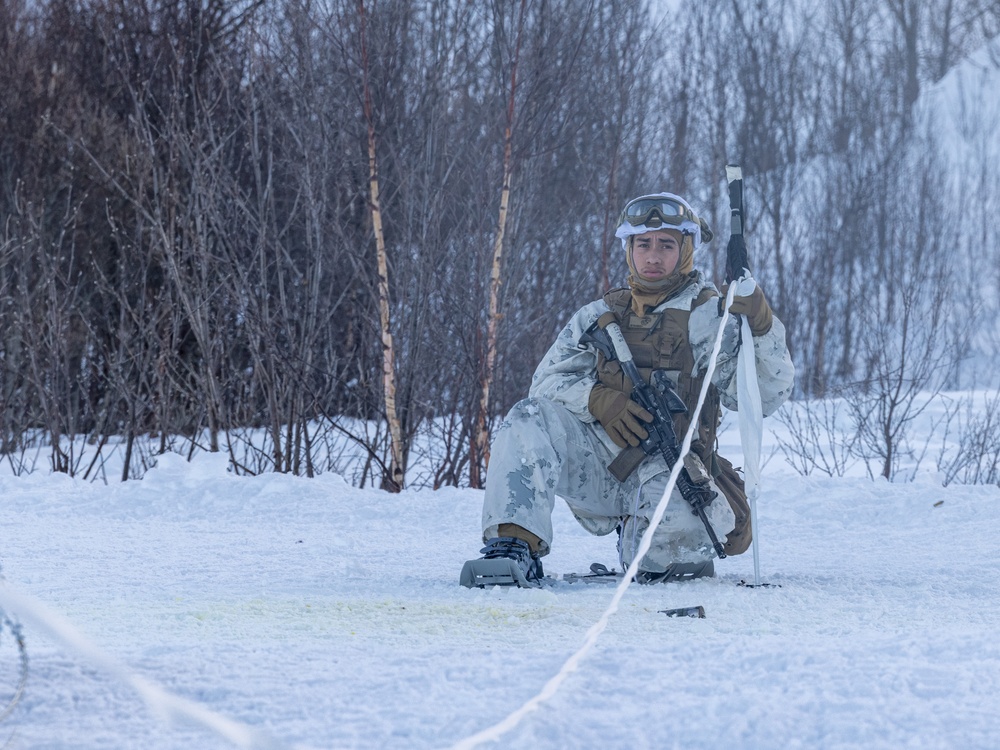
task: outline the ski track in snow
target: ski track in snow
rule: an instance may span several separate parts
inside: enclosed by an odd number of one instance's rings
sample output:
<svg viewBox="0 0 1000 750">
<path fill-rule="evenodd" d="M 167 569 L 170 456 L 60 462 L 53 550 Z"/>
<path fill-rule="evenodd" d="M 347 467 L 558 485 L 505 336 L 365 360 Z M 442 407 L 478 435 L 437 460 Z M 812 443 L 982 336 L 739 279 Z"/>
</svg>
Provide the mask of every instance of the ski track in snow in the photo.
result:
<svg viewBox="0 0 1000 750">
<path fill-rule="evenodd" d="M 218 456 L 200 456 L 191 464 L 170 455 L 145 480 L 103 487 L 56 476 L 0 479 L 3 572 L 10 585 L 47 603 L 139 676 L 223 715 L 262 730 L 286 744 L 322 748 L 443 748 L 501 719 L 537 692 L 571 654 L 609 601 L 613 587 L 598 585 L 540 590 L 467 590 L 456 585 L 461 563 L 477 553 L 481 493 L 472 490 L 408 491 L 398 496 L 350 487 L 338 477 L 232 477 Z M 765 471 L 760 509 L 762 577 L 781 588 L 745 589 L 735 584 L 753 576 L 751 554 L 718 563 L 719 579 L 631 589 L 593 652 L 553 698 L 504 738 L 503 746 L 627 748 L 993 748 L 999 735 L 998 557 L 991 533 L 1000 521 L 1000 488 L 801 477 Z M 197 727 L 166 725 L 124 684 L 26 626 L 31 673 L 25 696 L 12 717 L 0 725 L 0 743 L 13 733 L 12 748 L 222 748 L 229 744 Z M 586 570 L 592 560 L 614 565 L 614 538 L 589 537 L 560 505 L 555 521 L 556 545 L 545 563 L 549 574 Z M 16 654 L 6 630 L 0 640 L 0 698 L 10 694 L 16 678 Z M 708 613 L 704 620 L 666 618 L 659 610 L 701 604 Z"/>
</svg>

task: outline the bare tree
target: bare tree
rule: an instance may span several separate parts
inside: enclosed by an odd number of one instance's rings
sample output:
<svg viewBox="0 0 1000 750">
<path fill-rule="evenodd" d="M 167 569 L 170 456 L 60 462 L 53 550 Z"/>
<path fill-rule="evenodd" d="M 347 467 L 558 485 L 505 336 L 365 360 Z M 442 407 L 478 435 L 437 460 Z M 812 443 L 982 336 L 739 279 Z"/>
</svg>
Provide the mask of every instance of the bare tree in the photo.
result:
<svg viewBox="0 0 1000 750">
<path fill-rule="evenodd" d="M 941 431 L 941 447 L 937 460 L 937 469 L 944 474 L 943 482 L 945 486 L 957 481 L 964 484 L 1000 484 L 1000 392 L 994 391 L 968 392 L 959 398 L 948 403 Z"/>
<path fill-rule="evenodd" d="M 510 82 L 508 91 L 503 146 L 503 163 L 498 222 L 493 247 L 488 300 L 487 324 L 481 378 L 481 389 L 478 411 L 473 431 L 470 460 L 470 486 L 478 488 L 483 484 L 480 474 L 480 462 L 489 465 L 489 439 L 487 422 L 490 406 L 490 390 L 494 374 L 499 318 L 499 299 L 504 243 L 513 171 L 513 133 L 515 122 L 517 94 L 517 72 L 525 18 L 526 0 L 521 0 L 514 35 L 513 47 L 510 53 Z M 502 23 L 497 23 L 496 28 L 503 29 Z"/>
<path fill-rule="evenodd" d="M 236 471 L 341 472 L 357 483 L 481 484 L 490 433 L 499 415 L 526 392 L 533 367 L 572 310 L 625 277 L 625 263 L 611 234 L 620 205 L 634 194 L 673 187 L 691 198 L 719 230 L 727 217 L 721 165 L 736 158 L 746 168 L 754 269 L 787 328 L 804 396 L 842 393 L 872 419 L 856 449 L 894 473 L 907 446 L 906 420 L 922 403 L 911 382 L 933 392 L 945 371 L 916 365 L 950 350 L 949 377 L 974 353 L 991 373 L 997 333 L 984 327 L 971 341 L 956 322 L 996 311 L 980 279 L 996 244 L 995 113 L 974 119 L 969 95 L 960 100 L 950 145 L 961 166 L 938 161 L 925 130 L 924 92 L 1000 30 L 1000 12 L 990 0 L 834 0 L 818 10 L 783 0 L 705 0 L 675 13 L 639 0 L 551 0 L 519 3 L 273 0 L 244 3 L 125 3 L 120 0 L 15 0 L 0 4 L 0 383 L 0 445 L 14 472 L 38 464 L 101 480 L 113 455 L 123 478 L 139 477 L 161 451 L 227 450 Z M 932 285 L 914 273 L 931 245 L 952 261 Z M 935 337 L 924 334 L 935 318 L 925 306 L 956 284 Z M 948 216 L 952 205 L 964 208 L 944 236 L 919 211 Z M 724 244 L 716 242 L 697 263 L 718 275 Z M 930 172 L 962 178 L 924 185 Z M 816 468 L 839 472 L 842 456 Z M 898 228 L 918 226 L 919 242 Z"/>
<path fill-rule="evenodd" d="M 880 475 L 890 479 L 897 473 L 902 455 L 912 451 L 908 443 L 908 427 L 926 408 L 931 399 L 947 385 L 947 377 L 970 329 L 970 322 L 958 320 L 952 303 L 955 293 L 948 252 L 952 239 L 948 230 L 950 209 L 926 167 L 933 149 L 927 144 L 903 164 L 880 197 L 879 225 L 887 234 L 880 258 L 883 263 L 865 288 L 863 325 L 859 346 L 864 368 L 862 379 L 851 386 L 846 396 L 859 437 L 857 447 L 860 457 L 880 460 Z"/>
</svg>

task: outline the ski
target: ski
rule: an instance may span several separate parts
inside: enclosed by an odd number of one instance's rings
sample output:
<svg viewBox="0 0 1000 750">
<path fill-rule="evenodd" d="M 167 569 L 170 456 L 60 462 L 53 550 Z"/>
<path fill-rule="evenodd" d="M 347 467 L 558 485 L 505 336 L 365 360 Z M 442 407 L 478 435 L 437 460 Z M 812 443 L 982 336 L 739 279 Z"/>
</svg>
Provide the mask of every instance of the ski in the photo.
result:
<svg viewBox="0 0 1000 750">
<path fill-rule="evenodd" d="M 562 584 L 614 583 L 621 579 L 622 574 L 599 563 L 592 563 L 589 573 L 568 573 L 557 576 L 544 576 L 539 579 L 526 579 L 516 562 L 505 558 L 471 560 L 465 563 L 460 578 L 461 585 L 467 588 L 484 588 L 494 586 L 515 586 L 521 588 L 531 588 L 552 587 Z"/>
<path fill-rule="evenodd" d="M 578 573 L 570 573 L 564 574 L 559 578 L 553 580 L 560 581 L 571 584 L 578 583 L 617 583 L 623 576 L 623 574 L 614 569 L 608 569 L 605 565 L 596 562 L 591 564 L 589 573 L 584 574 Z"/>
<path fill-rule="evenodd" d="M 591 564 L 589 573 L 568 573 L 553 575 L 546 575 L 539 579 L 526 579 L 515 561 L 503 558 L 488 560 L 474 560 L 466 562 L 460 577 L 460 584 L 467 588 L 483 588 L 495 586 L 526 588 L 555 588 L 564 585 L 589 584 L 611 584 L 618 585 L 625 573 L 596 562 Z M 666 582 L 687 581 L 702 577 L 701 566 L 682 566 L 679 570 L 666 574 Z M 658 584 L 665 580 L 655 576 L 648 579 L 632 581 L 641 584 Z"/>
</svg>

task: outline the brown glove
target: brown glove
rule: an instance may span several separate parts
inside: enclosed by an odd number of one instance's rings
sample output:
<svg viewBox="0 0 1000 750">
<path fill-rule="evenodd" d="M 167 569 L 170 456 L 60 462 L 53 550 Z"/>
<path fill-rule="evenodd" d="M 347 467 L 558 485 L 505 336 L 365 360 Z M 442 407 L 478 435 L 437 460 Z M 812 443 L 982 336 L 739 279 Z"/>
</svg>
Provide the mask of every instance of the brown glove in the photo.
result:
<svg viewBox="0 0 1000 750">
<path fill-rule="evenodd" d="M 622 392 L 621 392 L 597 382 L 591 391 L 588 406 L 590 411 L 615 443 L 618 447 L 638 446 L 641 440 L 647 437 L 648 433 L 643 427 L 640 419 L 647 423 L 653 421 L 653 415 Z"/>
<path fill-rule="evenodd" d="M 746 316 L 753 336 L 760 336 L 765 334 L 772 328 L 772 311 L 759 285 L 757 285 L 749 297 L 734 296 L 730 311 L 732 313 Z"/>
</svg>

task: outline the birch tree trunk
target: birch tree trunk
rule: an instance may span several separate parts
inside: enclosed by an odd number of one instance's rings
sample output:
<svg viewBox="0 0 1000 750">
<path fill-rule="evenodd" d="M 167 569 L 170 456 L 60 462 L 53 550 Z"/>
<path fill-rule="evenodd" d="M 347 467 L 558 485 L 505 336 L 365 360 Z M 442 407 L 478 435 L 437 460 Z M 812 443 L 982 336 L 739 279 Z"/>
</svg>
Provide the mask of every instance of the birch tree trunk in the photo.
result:
<svg viewBox="0 0 1000 750">
<path fill-rule="evenodd" d="M 513 171 L 512 140 L 515 115 L 515 100 L 517 81 L 517 72 L 526 4 L 526 0 L 521 0 L 513 55 L 504 140 L 504 157 L 501 196 L 497 231 L 493 248 L 486 337 L 481 368 L 481 386 L 478 412 L 470 446 L 470 487 L 481 488 L 484 480 L 480 471 L 487 468 L 489 461 L 489 413 L 490 393 L 495 367 L 498 324 L 501 317 L 499 310 L 499 298 L 505 233 Z"/>
<path fill-rule="evenodd" d="M 386 417 L 389 429 L 391 459 L 388 474 L 383 474 L 382 489 L 397 493 L 403 488 L 404 478 L 402 431 L 396 408 L 396 384 L 393 340 L 391 323 L 387 256 L 381 216 L 376 151 L 376 139 L 372 101 L 369 80 L 369 68 L 366 39 L 366 16 L 364 0 L 359 0 L 361 53 L 363 78 L 364 112 L 367 125 L 371 216 L 376 245 L 381 340 L 382 344 L 382 375 Z"/>
</svg>

